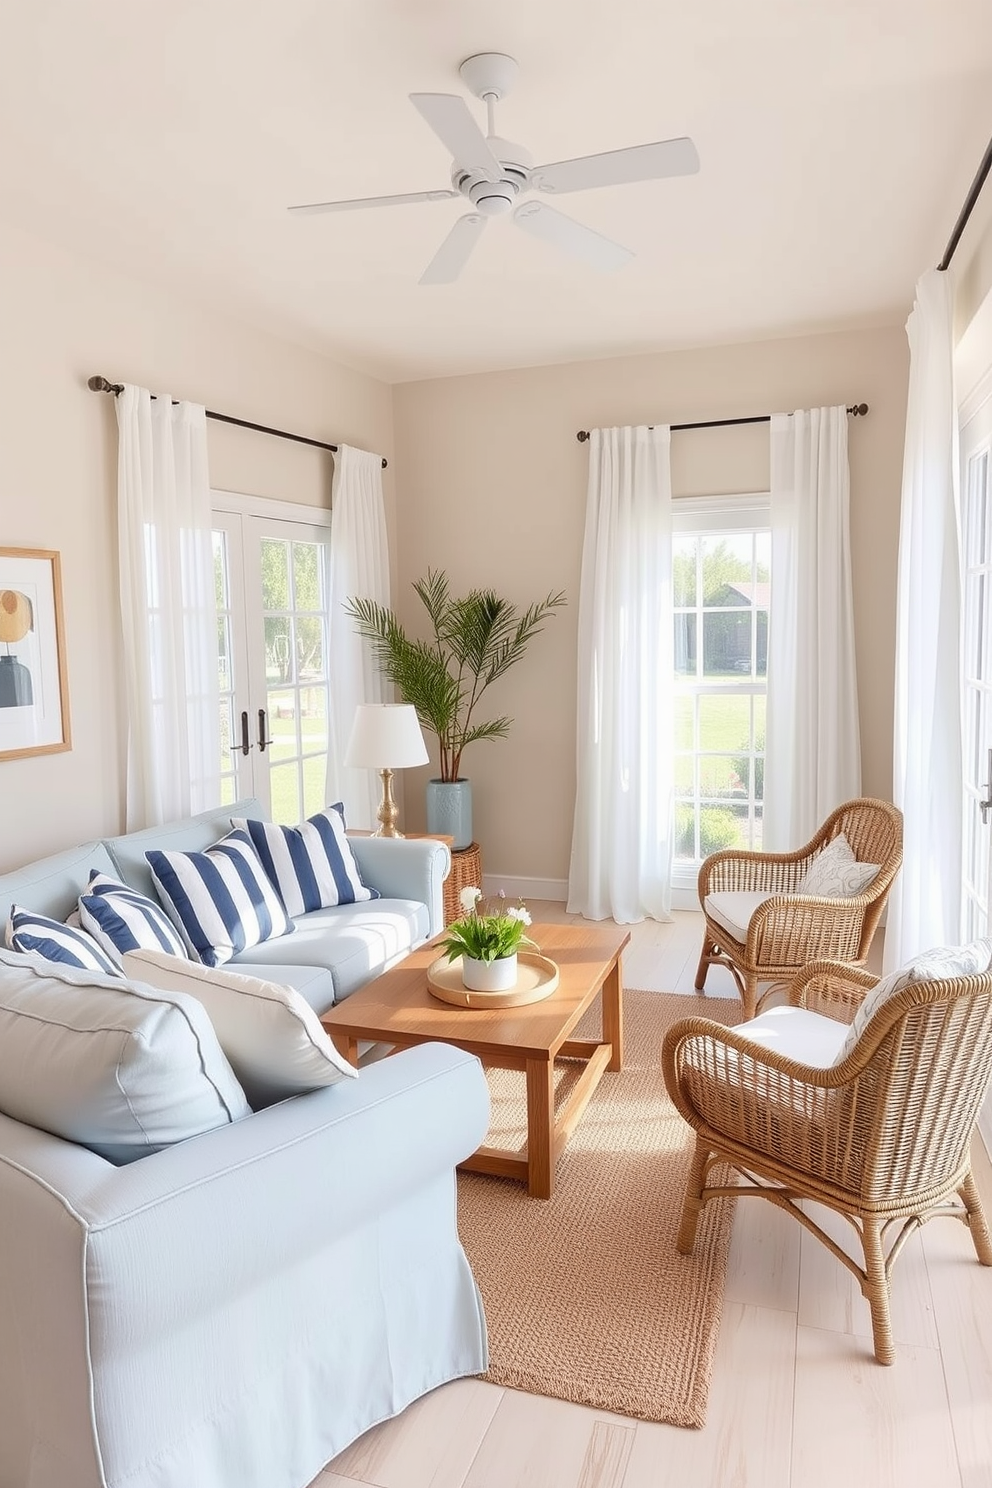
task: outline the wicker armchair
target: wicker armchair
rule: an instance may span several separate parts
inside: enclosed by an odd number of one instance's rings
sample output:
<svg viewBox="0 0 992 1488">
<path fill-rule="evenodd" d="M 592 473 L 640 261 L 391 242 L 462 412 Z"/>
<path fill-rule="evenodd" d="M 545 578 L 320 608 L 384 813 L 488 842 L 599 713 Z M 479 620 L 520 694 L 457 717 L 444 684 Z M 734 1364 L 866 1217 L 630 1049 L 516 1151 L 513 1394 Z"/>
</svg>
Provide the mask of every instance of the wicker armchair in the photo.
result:
<svg viewBox="0 0 992 1488">
<path fill-rule="evenodd" d="M 746 1038 L 740 1032 L 701 1018 L 682 1019 L 664 1038 L 662 1059 L 665 1081 L 676 1107 L 698 1134 L 676 1246 L 684 1255 L 692 1251 L 699 1212 L 708 1200 L 719 1195 L 758 1195 L 788 1211 L 854 1273 L 870 1306 L 875 1354 L 882 1365 L 895 1361 L 889 1309 L 890 1276 L 900 1249 L 916 1228 L 935 1216 L 952 1215 L 968 1224 L 980 1263 L 992 1266 L 992 1242 L 971 1170 L 970 1143 L 982 1100 L 992 1076 L 992 972 L 950 980 L 917 982 L 896 993 L 873 1014 L 846 1057 L 829 1067 L 812 1067 Z M 792 985 L 789 1004 L 835 1018 L 848 1018 L 877 979 L 867 972 L 830 963 L 814 963 Z M 865 1265 L 853 1261 L 797 1204 L 806 1197 L 845 1215 L 860 1239 Z M 728 1164 L 746 1180 L 737 1185 L 724 1181 L 721 1164 Z M 786 1008 L 758 1019 L 790 1018 Z"/>
<path fill-rule="evenodd" d="M 715 962 L 729 968 L 743 1000 L 745 1019 L 755 1015 L 759 982 L 791 982 L 801 968 L 814 960 L 827 959 L 855 966 L 863 966 L 890 889 L 902 861 L 902 815 L 891 803 L 862 797 L 848 802 L 833 811 L 810 842 L 793 854 L 731 850 L 717 852 L 703 861 L 698 878 L 699 898 L 706 922 L 695 987 L 702 992 L 709 966 Z M 796 891 L 814 857 L 842 831 L 859 862 L 880 864 L 880 871 L 864 892 L 847 899 L 813 897 Z M 713 914 L 706 901 L 716 893 L 766 895 L 735 934 Z"/>
</svg>

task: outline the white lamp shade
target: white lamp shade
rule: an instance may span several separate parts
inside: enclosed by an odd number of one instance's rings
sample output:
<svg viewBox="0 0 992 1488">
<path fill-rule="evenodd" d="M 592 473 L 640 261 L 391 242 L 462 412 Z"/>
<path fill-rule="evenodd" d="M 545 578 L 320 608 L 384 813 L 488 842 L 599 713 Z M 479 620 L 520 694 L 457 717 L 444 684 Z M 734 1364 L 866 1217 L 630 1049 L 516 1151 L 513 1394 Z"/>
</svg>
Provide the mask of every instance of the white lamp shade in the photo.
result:
<svg viewBox="0 0 992 1488">
<path fill-rule="evenodd" d="M 357 708 L 343 763 L 348 767 L 394 770 L 425 764 L 429 758 L 415 708 L 408 704 L 360 704 Z"/>
</svg>

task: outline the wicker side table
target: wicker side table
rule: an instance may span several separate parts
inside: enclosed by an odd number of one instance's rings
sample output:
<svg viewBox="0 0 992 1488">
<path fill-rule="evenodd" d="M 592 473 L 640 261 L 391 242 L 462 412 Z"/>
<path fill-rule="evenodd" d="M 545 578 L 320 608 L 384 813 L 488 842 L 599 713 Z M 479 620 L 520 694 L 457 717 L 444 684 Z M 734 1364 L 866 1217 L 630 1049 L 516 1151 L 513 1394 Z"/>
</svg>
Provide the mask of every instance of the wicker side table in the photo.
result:
<svg viewBox="0 0 992 1488">
<path fill-rule="evenodd" d="M 443 901 L 445 926 L 451 923 L 461 915 L 460 894 L 462 889 L 473 885 L 482 889 L 482 874 L 481 851 L 478 842 L 474 842 L 464 849 L 451 852 L 452 868 L 443 886 Z"/>
</svg>

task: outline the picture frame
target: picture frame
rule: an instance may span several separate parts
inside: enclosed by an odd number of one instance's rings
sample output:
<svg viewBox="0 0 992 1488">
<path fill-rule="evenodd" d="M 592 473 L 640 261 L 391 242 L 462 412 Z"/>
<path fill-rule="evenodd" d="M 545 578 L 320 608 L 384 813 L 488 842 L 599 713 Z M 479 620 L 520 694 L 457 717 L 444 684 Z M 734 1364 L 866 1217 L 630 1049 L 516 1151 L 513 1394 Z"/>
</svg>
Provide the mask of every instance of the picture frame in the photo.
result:
<svg viewBox="0 0 992 1488">
<path fill-rule="evenodd" d="M 60 553 L 53 550 L 0 547 L 0 761 L 71 750 L 68 684 L 62 601 Z"/>
</svg>

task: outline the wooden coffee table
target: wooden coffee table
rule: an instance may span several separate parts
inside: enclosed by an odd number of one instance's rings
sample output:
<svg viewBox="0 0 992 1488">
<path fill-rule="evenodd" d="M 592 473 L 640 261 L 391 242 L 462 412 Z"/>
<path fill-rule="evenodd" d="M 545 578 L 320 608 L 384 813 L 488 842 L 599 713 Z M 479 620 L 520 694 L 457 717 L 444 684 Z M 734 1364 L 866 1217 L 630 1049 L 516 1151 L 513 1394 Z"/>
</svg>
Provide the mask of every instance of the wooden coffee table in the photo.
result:
<svg viewBox="0 0 992 1488">
<path fill-rule="evenodd" d="M 618 1071 L 622 1066 L 622 996 L 620 957 L 631 936 L 618 926 L 535 925 L 530 932 L 542 953 L 560 966 L 559 987 L 542 1002 L 502 1009 L 457 1008 L 435 999 L 427 988 L 426 970 L 439 953 L 434 943 L 423 947 L 327 1012 L 320 1020 L 338 1048 L 355 1064 L 360 1040 L 382 1041 L 401 1049 L 430 1041 L 446 1041 L 478 1056 L 483 1065 L 518 1070 L 526 1073 L 527 1141 L 524 1155 L 484 1145 L 461 1166 L 474 1171 L 525 1180 L 532 1196 L 549 1199 L 553 1193 L 555 1163 L 605 1070 Z M 554 1060 L 582 1061 L 585 1067 L 557 1113 L 554 1102 Z M 573 1039 L 569 1036 L 600 990 L 602 994 L 602 1036 L 600 1040 Z"/>
</svg>

